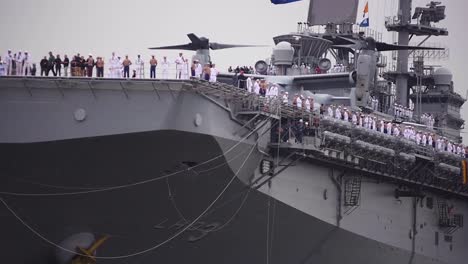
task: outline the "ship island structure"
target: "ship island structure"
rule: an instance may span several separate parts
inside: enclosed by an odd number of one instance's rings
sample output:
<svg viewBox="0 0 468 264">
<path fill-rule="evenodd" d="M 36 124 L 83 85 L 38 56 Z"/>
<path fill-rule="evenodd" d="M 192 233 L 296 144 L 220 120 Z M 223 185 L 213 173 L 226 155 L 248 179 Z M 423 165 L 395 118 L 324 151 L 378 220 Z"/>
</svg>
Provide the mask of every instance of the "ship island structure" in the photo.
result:
<svg viewBox="0 0 468 264">
<path fill-rule="evenodd" d="M 460 131 L 465 123 L 459 112 L 466 99 L 455 93 L 450 69 L 425 65 L 424 57 L 430 52 L 408 46 L 412 36 L 447 36 L 447 29 L 437 27 L 437 22 L 445 18 L 445 6 L 435 2 L 411 10 L 411 1 L 400 0 L 400 14 L 386 20 L 386 28 L 399 34 L 398 45 L 379 42 L 379 36 L 354 24 L 358 1 L 312 0 L 310 6 L 308 22 L 300 25 L 296 32 L 274 37 L 275 46 L 271 59 L 256 64 L 257 74 L 249 75 L 252 80 L 263 79 L 276 84 L 283 92 L 306 94 L 319 104 L 309 111 L 295 107 L 279 98 L 264 98 L 237 87 L 234 73 L 221 73 L 216 84 L 196 79 L 185 80 L 113 79 L 0 76 L 0 179 L 1 259 L 6 263 L 275 263 L 365 264 L 428 263 L 463 264 L 468 258 L 468 231 L 464 226 L 464 216 L 468 211 L 467 165 L 463 154 L 418 144 L 405 138 L 369 129 L 318 111 L 320 106 L 340 105 L 393 124 L 410 125 L 423 132 L 461 144 Z M 290 126 L 300 121 L 310 123 L 308 131 L 299 141 Z M 413 117 L 394 116 L 395 105 L 407 107 L 411 104 L 416 111 Z M 435 116 L 435 125 L 430 127 L 420 124 L 422 112 Z M 347 71 L 330 73 L 330 56 Z M 304 63 L 318 69 L 320 73 L 302 72 L 295 66 Z M 389 67 L 384 51 L 393 51 L 397 67 Z M 379 107 L 369 107 L 371 96 L 379 101 Z M 329 6 L 343 6 L 339 11 Z"/>
</svg>

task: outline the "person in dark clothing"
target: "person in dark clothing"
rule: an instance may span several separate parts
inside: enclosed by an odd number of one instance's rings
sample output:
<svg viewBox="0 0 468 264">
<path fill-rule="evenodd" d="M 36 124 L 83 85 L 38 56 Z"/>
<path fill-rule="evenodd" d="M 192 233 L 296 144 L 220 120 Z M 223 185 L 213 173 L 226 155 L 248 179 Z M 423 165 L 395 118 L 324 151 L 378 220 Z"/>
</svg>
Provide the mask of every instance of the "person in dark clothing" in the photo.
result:
<svg viewBox="0 0 468 264">
<path fill-rule="evenodd" d="M 47 77 L 48 75 L 48 61 L 45 55 L 44 58 L 40 61 L 41 75 L 42 76 L 46 75 Z"/>
<path fill-rule="evenodd" d="M 92 77 L 93 69 L 95 65 L 95 61 L 91 54 L 89 54 L 89 56 L 86 62 L 86 66 L 87 74 L 88 77 Z"/>
<path fill-rule="evenodd" d="M 104 75 L 104 62 L 102 58 L 101 57 L 97 57 L 96 66 L 96 76 L 102 78 Z"/>
<path fill-rule="evenodd" d="M 46 76 L 49 76 L 49 72 L 52 71 L 53 75 L 56 76 L 56 73 L 54 67 L 55 62 L 55 58 L 52 52 L 49 52 L 48 67 L 46 74 Z"/>
<path fill-rule="evenodd" d="M 75 55 L 70 63 L 70 74 L 73 78 L 73 76 L 77 76 L 78 60 L 78 59 Z"/>
<path fill-rule="evenodd" d="M 152 55 L 152 57 L 150 61 L 150 78 L 156 78 L 156 68 L 158 63 L 157 60 L 156 60 L 154 55 Z"/>
<path fill-rule="evenodd" d="M 129 78 L 130 65 L 132 65 L 132 63 L 129 59 L 127 54 L 126 56 L 122 64 L 123 64 L 124 68 L 124 78 Z"/>
<path fill-rule="evenodd" d="M 61 73 L 62 61 L 60 57 L 60 55 L 57 55 L 56 59 L 55 60 L 55 70 L 57 75 L 60 76 L 61 76 Z"/>
<path fill-rule="evenodd" d="M 238 82 L 237 86 L 242 89 L 246 89 L 246 83 L 247 77 L 244 75 L 244 71 L 241 70 L 239 75 L 238 78 Z"/>
<path fill-rule="evenodd" d="M 37 70 L 36 65 L 34 62 L 32 65 L 31 72 L 31 76 L 36 76 L 36 72 Z"/>
<path fill-rule="evenodd" d="M 325 111 L 325 107 L 324 104 L 321 104 L 320 109 L 320 115 L 324 115 Z"/>
<path fill-rule="evenodd" d="M 302 119 L 300 119 L 298 123 L 296 125 L 295 130 L 295 134 L 297 143 L 302 143 L 302 141 L 304 133 L 304 124 Z"/>
<path fill-rule="evenodd" d="M 86 73 L 86 69 L 87 63 L 83 55 L 82 57 L 81 55 L 79 63 L 79 68 L 80 66 L 81 71 L 79 76 L 83 76 L 83 77 L 87 75 Z"/>
<path fill-rule="evenodd" d="M 232 84 L 233 86 L 237 86 L 238 82 L 238 73 L 234 73 L 234 75 L 232 79 Z"/>
</svg>

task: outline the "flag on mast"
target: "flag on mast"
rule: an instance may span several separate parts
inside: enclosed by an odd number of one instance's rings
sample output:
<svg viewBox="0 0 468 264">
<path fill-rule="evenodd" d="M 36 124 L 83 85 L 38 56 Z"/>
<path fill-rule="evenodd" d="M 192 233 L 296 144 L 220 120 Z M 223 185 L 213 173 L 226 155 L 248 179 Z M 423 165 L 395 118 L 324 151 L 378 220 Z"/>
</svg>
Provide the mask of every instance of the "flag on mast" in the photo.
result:
<svg viewBox="0 0 468 264">
<path fill-rule="evenodd" d="M 274 5 L 281 4 L 285 4 L 294 2 L 298 1 L 302 1 L 300 0 L 271 0 L 271 3 L 276 4 Z"/>
<path fill-rule="evenodd" d="M 364 8 L 363 13 L 363 19 L 360 24 L 360 27 L 369 27 L 369 9 L 368 2 L 367 2 Z"/>
</svg>

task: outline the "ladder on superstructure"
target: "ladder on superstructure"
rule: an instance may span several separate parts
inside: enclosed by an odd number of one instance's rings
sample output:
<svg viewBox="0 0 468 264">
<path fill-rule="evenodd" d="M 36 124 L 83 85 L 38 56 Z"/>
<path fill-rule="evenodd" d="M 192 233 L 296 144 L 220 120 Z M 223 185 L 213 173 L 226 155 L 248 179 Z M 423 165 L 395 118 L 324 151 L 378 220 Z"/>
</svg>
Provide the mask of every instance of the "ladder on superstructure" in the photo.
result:
<svg viewBox="0 0 468 264">
<path fill-rule="evenodd" d="M 463 227 L 463 215 L 459 214 L 454 214 L 452 218 L 450 215 L 450 209 L 446 201 L 447 200 L 439 199 L 437 201 L 439 226 L 443 229 L 446 234 L 451 234 L 458 230 L 458 229 Z"/>
<path fill-rule="evenodd" d="M 351 178 L 347 178 L 345 181 L 344 203 L 345 206 L 355 207 L 359 206 L 360 201 L 361 189 L 362 178 L 360 177 L 353 177 Z"/>
</svg>

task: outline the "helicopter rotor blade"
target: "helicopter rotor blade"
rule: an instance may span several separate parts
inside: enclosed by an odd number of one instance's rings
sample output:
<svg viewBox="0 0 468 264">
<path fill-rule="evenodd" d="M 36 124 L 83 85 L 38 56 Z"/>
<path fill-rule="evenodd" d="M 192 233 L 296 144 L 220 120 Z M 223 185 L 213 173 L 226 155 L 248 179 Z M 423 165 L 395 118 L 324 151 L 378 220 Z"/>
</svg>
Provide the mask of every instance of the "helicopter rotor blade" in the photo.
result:
<svg viewBox="0 0 468 264">
<path fill-rule="evenodd" d="M 263 45 L 244 45 L 228 44 L 224 44 L 212 42 L 209 45 L 212 50 L 217 50 L 230 48 L 234 48 L 251 47 L 266 47 Z"/>
<path fill-rule="evenodd" d="M 401 45 L 391 44 L 380 42 L 376 42 L 376 47 L 377 51 L 384 51 L 403 50 L 444 50 L 444 48 L 425 47 L 421 46 L 407 46 Z"/>
<path fill-rule="evenodd" d="M 156 47 L 152 47 L 148 49 L 157 50 L 192 50 L 194 51 L 199 49 L 197 46 L 192 43 L 188 43 L 190 44 L 176 45 L 168 46 Z"/>
</svg>

